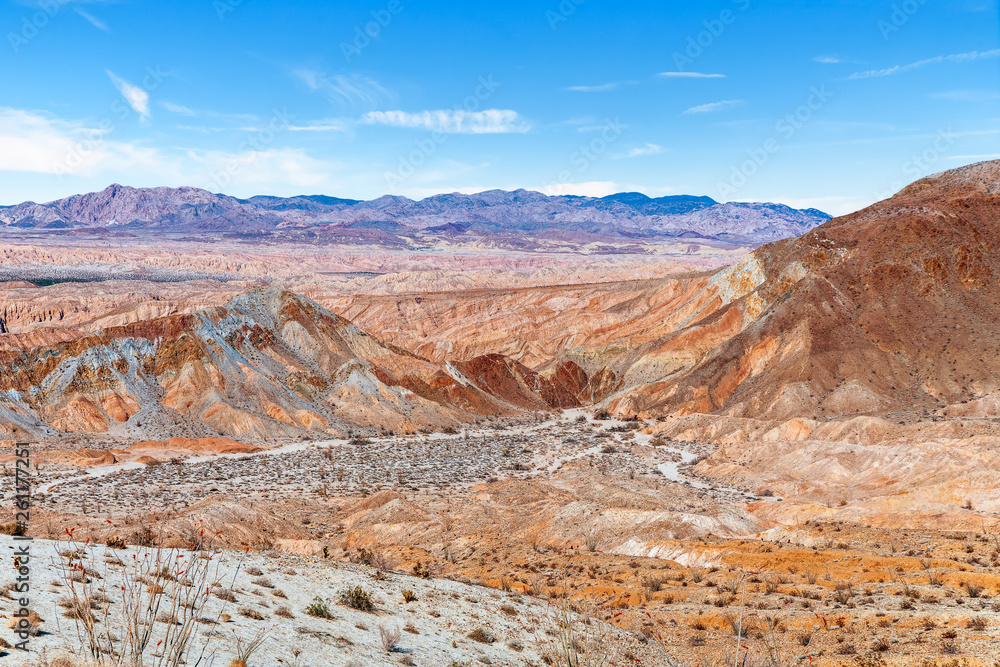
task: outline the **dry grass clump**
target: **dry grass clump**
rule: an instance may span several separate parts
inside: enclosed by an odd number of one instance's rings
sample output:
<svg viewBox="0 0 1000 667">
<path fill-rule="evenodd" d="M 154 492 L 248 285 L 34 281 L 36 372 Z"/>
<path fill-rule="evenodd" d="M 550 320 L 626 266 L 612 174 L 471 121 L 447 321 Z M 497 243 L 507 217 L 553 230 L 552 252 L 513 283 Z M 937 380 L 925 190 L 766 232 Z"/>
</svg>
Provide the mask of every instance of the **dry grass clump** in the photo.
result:
<svg viewBox="0 0 1000 667">
<path fill-rule="evenodd" d="M 108 572 L 101 574 L 96 556 L 88 554 L 89 547 L 79 547 L 72 541 L 72 531 L 67 530 L 72 548 L 62 552 L 61 578 L 67 592 L 59 603 L 68 610 L 64 615 L 73 619 L 84 653 L 103 667 L 127 667 L 150 664 L 171 667 L 202 662 L 210 652 L 210 644 L 218 639 L 216 633 L 201 634 L 197 628 L 207 622 L 213 624 L 227 615 L 220 613 L 214 618 L 206 614 L 211 582 L 219 582 L 220 562 L 211 551 L 172 549 L 140 549 L 124 560 L 116 559 L 112 588 L 120 593 L 115 601 L 99 590 L 96 582 L 107 578 Z M 236 565 L 233 580 L 238 575 L 242 562 Z M 103 568 L 112 565 L 105 559 Z"/>
<path fill-rule="evenodd" d="M 397 627 L 389 627 L 380 625 L 378 628 L 379 632 L 379 639 L 381 647 L 387 652 L 393 652 L 396 648 L 401 637 L 401 630 Z"/>
<path fill-rule="evenodd" d="M 488 644 L 492 644 L 498 640 L 490 631 L 483 628 L 478 628 L 467 635 L 468 638 L 481 643 Z"/>
<path fill-rule="evenodd" d="M 240 608 L 238 613 L 242 616 L 258 621 L 264 620 L 265 617 L 259 612 L 251 607 L 245 606 Z"/>
<path fill-rule="evenodd" d="M 232 589 L 220 588 L 213 593 L 219 599 L 228 602 L 237 602 L 237 598 L 235 594 Z"/>
<path fill-rule="evenodd" d="M 30 611 L 28 617 L 20 619 L 14 618 L 10 619 L 7 623 L 7 627 L 11 629 L 17 628 L 17 630 L 26 632 L 31 636 L 37 636 L 41 631 L 41 624 L 43 620 L 36 612 Z"/>
</svg>

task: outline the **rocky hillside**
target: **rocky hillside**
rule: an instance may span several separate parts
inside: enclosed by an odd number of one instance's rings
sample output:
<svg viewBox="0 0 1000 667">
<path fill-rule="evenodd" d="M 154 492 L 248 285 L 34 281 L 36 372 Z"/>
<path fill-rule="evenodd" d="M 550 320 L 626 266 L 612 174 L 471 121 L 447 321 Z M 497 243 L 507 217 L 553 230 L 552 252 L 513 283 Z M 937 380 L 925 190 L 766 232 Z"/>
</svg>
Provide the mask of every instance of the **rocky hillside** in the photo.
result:
<svg viewBox="0 0 1000 667">
<path fill-rule="evenodd" d="M 624 376 L 643 380 L 637 369 L 683 340 L 702 340 L 703 353 L 691 364 L 676 364 L 655 381 L 645 381 L 613 400 L 618 412 L 721 412 L 732 415 L 783 418 L 799 415 L 823 416 L 905 410 L 927 412 L 990 397 L 1000 386 L 1000 336 L 994 324 L 1000 319 L 1000 263 L 995 250 L 1000 242 L 1000 160 L 976 164 L 919 180 L 893 197 L 852 215 L 835 219 L 798 238 L 763 246 L 737 265 L 718 271 L 711 279 L 724 298 L 693 316 L 688 325 L 648 345 Z"/>
<path fill-rule="evenodd" d="M 133 188 L 115 184 L 100 192 L 77 195 L 44 204 L 29 202 L 0 208 L 0 225 L 33 229 L 102 228 L 134 231 L 147 229 L 192 232 L 219 231 L 244 233 L 281 229 L 339 228 L 336 236 L 359 236 L 369 242 L 399 246 L 398 236 L 419 230 L 446 236 L 521 234 L 532 235 L 560 232 L 623 238 L 698 237 L 745 243 L 759 243 L 798 235 L 829 219 L 828 215 L 814 209 L 800 210 L 772 203 L 735 203 L 721 204 L 708 197 L 678 196 L 651 198 L 639 193 L 621 193 L 601 198 L 572 196 L 547 196 L 538 192 L 493 190 L 471 195 L 443 194 L 416 201 L 400 196 L 384 196 L 369 202 L 318 195 L 286 198 L 266 196 L 239 199 L 194 188 Z"/>
<path fill-rule="evenodd" d="M 981 416 L 1000 412 L 1000 337 L 994 324 L 1000 317 L 1000 263 L 993 249 L 1000 240 L 1000 162 L 988 162 L 930 177 L 863 211 L 831 221 L 798 238 L 765 245 L 733 265 L 715 271 L 651 280 L 632 280 L 511 290 L 507 289 L 370 296 L 332 295 L 321 300 L 372 333 L 430 359 L 501 353 L 540 370 L 569 359 L 593 377 L 604 372 L 616 380 L 608 405 L 621 416 L 710 412 L 758 418 L 781 419 L 908 410 L 923 414 L 945 409 L 952 415 Z"/>
<path fill-rule="evenodd" d="M 498 354 L 456 362 L 435 363 L 382 342 L 310 300 L 276 288 L 259 288 L 240 295 L 221 306 L 123 325 L 39 348 L 0 350 L 0 437 L 54 436 L 56 431 L 101 434 L 128 440 L 182 436 L 204 437 L 220 434 L 246 438 L 294 437 L 315 433 L 343 434 L 358 426 L 407 432 L 430 426 L 439 428 L 471 422 L 487 416 L 511 415 L 592 401 L 614 387 L 606 373 L 593 380 L 571 362 L 544 376 Z"/>
</svg>

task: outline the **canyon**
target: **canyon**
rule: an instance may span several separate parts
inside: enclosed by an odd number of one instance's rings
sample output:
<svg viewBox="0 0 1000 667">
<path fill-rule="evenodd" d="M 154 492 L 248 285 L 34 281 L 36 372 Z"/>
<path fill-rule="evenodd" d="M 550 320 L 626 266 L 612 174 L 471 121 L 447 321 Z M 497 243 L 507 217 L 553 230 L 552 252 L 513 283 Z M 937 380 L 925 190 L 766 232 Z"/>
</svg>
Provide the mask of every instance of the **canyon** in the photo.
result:
<svg viewBox="0 0 1000 667">
<path fill-rule="evenodd" d="M 552 198 L 523 191 L 364 202 L 317 197 L 233 199 L 192 189 L 110 189 L 50 203 L 3 208 L 0 251 L 0 442 L 30 442 L 39 497 L 30 532 L 42 540 L 79 530 L 100 543 L 183 548 L 200 526 L 210 526 L 224 548 L 308 568 L 351 567 L 341 578 L 432 575 L 461 597 L 484 587 L 514 597 L 566 599 L 630 637 L 622 646 L 647 664 L 666 664 L 659 647 L 685 664 L 714 664 L 730 650 L 734 635 L 754 653 L 842 666 L 871 655 L 902 665 L 959 653 L 973 665 L 992 667 L 999 643 L 1000 475 L 1000 341 L 994 325 L 1000 318 L 1000 161 L 987 161 L 924 178 L 866 209 L 827 221 L 822 214 L 683 197 Z M 470 650 L 415 641 L 437 657 L 459 660 L 487 654 L 494 664 L 534 664 L 546 651 Z M 490 620 L 523 645 L 528 634 L 504 624 Z M 9 473 L 14 450 L 4 447 L 0 459 Z"/>
</svg>

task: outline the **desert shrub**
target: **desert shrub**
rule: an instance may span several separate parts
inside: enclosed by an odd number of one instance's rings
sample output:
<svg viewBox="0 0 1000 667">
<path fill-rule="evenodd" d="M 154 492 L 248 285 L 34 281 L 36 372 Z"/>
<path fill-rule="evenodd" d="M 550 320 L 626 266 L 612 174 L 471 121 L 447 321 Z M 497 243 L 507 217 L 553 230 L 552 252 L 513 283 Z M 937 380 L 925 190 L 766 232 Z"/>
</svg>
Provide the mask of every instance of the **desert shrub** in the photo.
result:
<svg viewBox="0 0 1000 667">
<path fill-rule="evenodd" d="M 481 643 L 487 644 L 491 644 L 497 641 L 497 638 L 489 631 L 483 628 L 478 628 L 467 635 L 468 638 Z"/>
<path fill-rule="evenodd" d="M 117 536 L 113 536 L 108 538 L 106 542 L 106 546 L 112 549 L 127 549 L 127 544 L 123 537 Z"/>
<path fill-rule="evenodd" d="M 372 596 L 360 586 L 350 588 L 346 589 L 340 593 L 339 600 L 341 604 L 360 611 L 371 612 L 375 610 L 375 605 Z"/>
<path fill-rule="evenodd" d="M 314 617 L 328 619 L 333 617 L 333 615 L 326 599 L 316 596 L 310 604 L 306 607 L 305 612 L 309 615 Z"/>
<path fill-rule="evenodd" d="M 983 590 L 982 586 L 967 581 L 962 584 L 967 593 L 970 598 L 979 598 Z"/>
<path fill-rule="evenodd" d="M 131 534 L 129 541 L 132 543 L 142 547 L 153 547 L 156 541 L 156 536 L 152 530 L 147 526 L 143 525 Z"/>
<path fill-rule="evenodd" d="M 412 590 L 406 589 L 401 591 L 404 602 L 409 603 L 417 600 L 416 594 Z"/>
<path fill-rule="evenodd" d="M 9 523 L 0 525 L 0 534 L 3 534 L 11 536 L 21 536 L 25 535 L 24 525 L 16 522 Z"/>
<path fill-rule="evenodd" d="M 984 631 L 988 625 L 987 621 L 984 618 L 978 617 L 971 619 L 967 621 L 966 627 L 973 630 L 980 631 Z"/>
<path fill-rule="evenodd" d="M 398 627 L 389 627 L 380 625 L 378 628 L 380 645 L 387 652 L 391 652 L 395 650 L 402 634 Z"/>
<path fill-rule="evenodd" d="M 264 616 L 260 612 L 255 609 L 251 607 L 244 606 L 239 609 L 239 614 L 247 618 L 258 621 L 264 620 Z"/>
<path fill-rule="evenodd" d="M 232 589 L 220 588 L 213 593 L 219 599 L 228 602 L 237 602 L 237 598 L 235 594 Z"/>
</svg>

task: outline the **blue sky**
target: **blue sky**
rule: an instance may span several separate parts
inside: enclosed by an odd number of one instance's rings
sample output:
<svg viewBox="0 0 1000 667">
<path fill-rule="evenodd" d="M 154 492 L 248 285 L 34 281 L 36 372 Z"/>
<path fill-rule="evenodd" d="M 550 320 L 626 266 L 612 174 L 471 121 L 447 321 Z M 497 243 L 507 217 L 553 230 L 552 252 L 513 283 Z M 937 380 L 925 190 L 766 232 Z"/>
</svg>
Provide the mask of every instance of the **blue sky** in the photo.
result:
<svg viewBox="0 0 1000 667">
<path fill-rule="evenodd" d="M 522 187 L 557 194 L 605 195 L 615 191 L 708 195 L 720 200 L 768 200 L 844 214 L 884 197 L 921 175 L 1000 156 L 1000 28 L 996 1 L 807 2 L 744 0 L 697 2 L 568 0 L 462 3 L 407 0 L 265 2 L 258 0 L 140 1 L 28 0 L 4 3 L 0 12 L 0 204 L 46 200 L 120 183 L 137 186 L 190 185 L 238 196 L 312 194 L 359 198 Z"/>
</svg>

